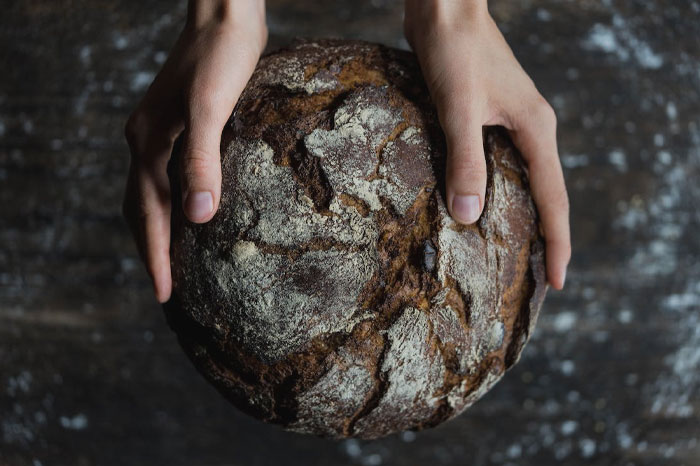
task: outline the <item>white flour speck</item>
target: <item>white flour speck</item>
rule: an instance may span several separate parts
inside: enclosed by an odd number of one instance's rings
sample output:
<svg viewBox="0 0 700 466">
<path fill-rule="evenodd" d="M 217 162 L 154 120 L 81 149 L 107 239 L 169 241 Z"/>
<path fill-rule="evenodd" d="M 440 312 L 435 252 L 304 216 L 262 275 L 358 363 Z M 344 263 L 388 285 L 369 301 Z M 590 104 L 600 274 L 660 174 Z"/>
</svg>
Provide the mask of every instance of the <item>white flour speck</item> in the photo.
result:
<svg viewBox="0 0 700 466">
<path fill-rule="evenodd" d="M 558 332 L 565 332 L 571 330 L 577 322 L 577 317 L 575 313 L 571 311 L 566 311 L 558 313 L 556 316 L 553 323 L 554 329 Z"/>
<path fill-rule="evenodd" d="M 578 428 L 578 422 L 573 420 L 566 420 L 568 421 L 564 421 L 561 425 L 560 430 L 562 434 L 567 436 L 573 434 Z"/>
<path fill-rule="evenodd" d="M 130 82 L 130 89 L 135 92 L 140 91 L 144 89 L 151 84 L 155 76 L 154 72 L 146 71 L 140 71 L 135 73 Z"/>
<path fill-rule="evenodd" d="M 71 430 L 81 430 L 85 429 L 88 425 L 88 419 L 84 414 L 80 413 L 72 417 L 62 416 L 58 419 L 60 423 L 63 428 Z"/>
<path fill-rule="evenodd" d="M 582 45 L 585 49 L 592 50 L 600 50 L 606 53 L 613 54 L 621 61 L 625 62 L 633 59 L 641 68 L 650 69 L 659 69 L 664 63 L 663 57 L 652 50 L 649 44 L 639 38 L 625 20 L 617 13 L 613 15 L 613 26 L 597 23 L 589 30 L 587 37 L 583 40 Z"/>
<path fill-rule="evenodd" d="M 611 164 L 615 166 L 620 172 L 627 172 L 627 166 L 626 157 L 624 152 L 620 150 L 613 150 L 608 154 L 608 158 Z"/>
</svg>

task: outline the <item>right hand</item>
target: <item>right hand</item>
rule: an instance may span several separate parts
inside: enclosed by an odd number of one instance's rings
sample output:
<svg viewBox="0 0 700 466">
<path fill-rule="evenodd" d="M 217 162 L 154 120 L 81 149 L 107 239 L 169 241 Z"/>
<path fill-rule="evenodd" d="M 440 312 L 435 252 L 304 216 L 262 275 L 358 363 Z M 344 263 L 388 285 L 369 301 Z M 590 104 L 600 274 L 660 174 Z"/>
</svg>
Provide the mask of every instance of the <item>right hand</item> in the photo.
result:
<svg viewBox="0 0 700 466">
<path fill-rule="evenodd" d="M 482 138 L 482 126 L 501 125 L 508 129 L 514 143 L 527 163 L 532 194 L 541 219 L 545 239 L 546 273 L 548 283 L 556 289 L 562 289 L 571 253 L 568 195 L 558 153 L 556 135 L 556 114 L 517 60 L 495 22 L 488 12 L 486 0 L 406 0 L 404 27 L 407 40 L 416 54 L 446 137 L 447 147 L 446 174 L 447 204 L 451 217 L 463 224 L 475 224 L 483 211 L 487 180 L 487 171 Z"/>
<path fill-rule="evenodd" d="M 131 154 L 129 171 L 122 211 L 132 231 L 141 257 L 152 280 L 156 299 L 162 303 L 169 299 L 172 287 L 170 264 L 170 224 L 171 204 L 169 179 L 166 170 L 175 139 L 184 131 L 181 170 L 183 208 L 186 216 L 192 222 L 201 223 L 209 221 L 218 209 L 221 187 L 220 139 L 224 127 L 241 93 L 251 76 L 267 41 L 264 0 L 190 0 L 187 22 L 171 53 L 126 124 L 125 131 Z"/>
</svg>

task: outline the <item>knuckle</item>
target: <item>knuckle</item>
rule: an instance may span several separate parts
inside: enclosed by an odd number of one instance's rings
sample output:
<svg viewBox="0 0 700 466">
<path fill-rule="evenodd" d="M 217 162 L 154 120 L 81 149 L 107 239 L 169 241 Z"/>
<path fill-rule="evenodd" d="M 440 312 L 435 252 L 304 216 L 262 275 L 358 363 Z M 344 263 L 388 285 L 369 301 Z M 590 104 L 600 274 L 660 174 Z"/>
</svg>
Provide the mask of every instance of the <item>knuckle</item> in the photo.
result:
<svg viewBox="0 0 700 466">
<path fill-rule="evenodd" d="M 138 224 L 144 225 L 149 219 L 153 218 L 155 214 L 154 207 L 152 204 L 142 197 L 140 197 L 137 203 L 138 204 L 137 215 L 139 221 Z"/>
<path fill-rule="evenodd" d="M 534 100 L 530 113 L 538 123 L 548 129 L 556 129 L 557 121 L 556 113 L 553 108 L 545 98 L 540 95 Z"/>
<path fill-rule="evenodd" d="M 568 215 L 570 208 L 570 204 L 569 200 L 568 195 L 565 188 L 564 188 L 557 192 L 548 200 L 553 209 L 556 214 L 561 215 Z"/>
<path fill-rule="evenodd" d="M 561 224 L 551 223 L 547 226 L 546 226 L 544 231 L 548 246 L 549 245 L 557 249 L 559 253 L 569 256 L 571 253 L 571 244 L 570 240 L 568 222 Z"/>
<path fill-rule="evenodd" d="M 562 212 L 568 214 L 570 209 L 570 203 L 568 195 L 565 189 L 562 189 L 561 193 L 557 196 L 557 200 L 558 204 L 559 207 Z"/>
<path fill-rule="evenodd" d="M 124 135 L 128 143 L 132 148 L 141 145 L 142 135 L 146 133 L 149 125 L 147 116 L 141 110 L 137 109 L 128 118 L 124 126 Z"/>
<path fill-rule="evenodd" d="M 138 120 L 140 119 L 140 115 L 134 111 L 128 118 L 124 126 L 124 134 L 128 142 L 131 143 L 135 138 L 137 132 L 138 124 Z"/>
<path fill-rule="evenodd" d="M 570 242 L 566 242 L 563 246 L 563 253 L 566 264 L 570 261 L 572 253 L 572 248 Z"/>
<path fill-rule="evenodd" d="M 213 169 L 213 165 L 210 154 L 201 149 L 193 148 L 188 150 L 186 155 L 183 159 L 183 173 L 186 178 L 195 179 L 200 179 L 209 175 Z"/>
<path fill-rule="evenodd" d="M 464 177 L 472 178 L 485 176 L 486 172 L 485 162 L 474 156 L 463 156 L 459 157 L 453 157 L 450 162 L 448 169 L 451 175 L 459 178 Z"/>
<path fill-rule="evenodd" d="M 552 250 L 556 250 L 556 254 L 557 258 L 563 262 L 568 264 L 570 261 L 572 252 L 572 248 L 570 242 L 562 239 L 547 239 L 547 249 L 551 248 Z"/>
</svg>

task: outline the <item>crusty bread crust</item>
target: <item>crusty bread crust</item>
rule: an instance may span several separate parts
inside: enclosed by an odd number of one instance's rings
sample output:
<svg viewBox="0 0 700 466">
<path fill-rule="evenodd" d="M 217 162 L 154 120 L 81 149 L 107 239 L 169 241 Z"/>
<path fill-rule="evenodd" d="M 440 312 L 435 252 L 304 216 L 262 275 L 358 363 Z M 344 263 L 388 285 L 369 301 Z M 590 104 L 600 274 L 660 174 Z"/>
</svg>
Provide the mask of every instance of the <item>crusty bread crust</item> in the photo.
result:
<svg viewBox="0 0 700 466">
<path fill-rule="evenodd" d="M 222 136 L 222 196 L 218 212 L 210 222 L 198 226 L 185 220 L 180 205 L 176 144 L 170 168 L 173 198 L 172 237 L 173 298 L 165 307 L 169 323 L 198 370 L 241 410 L 259 419 L 282 425 L 285 429 L 334 438 L 377 438 L 400 430 L 429 428 L 456 416 L 485 393 L 518 358 L 533 329 L 546 291 L 543 243 L 522 160 L 502 128 L 484 129 L 488 181 L 484 212 L 476 225 L 466 226 L 454 222 L 445 208 L 445 141 L 416 60 L 412 53 L 359 41 L 335 40 L 300 40 L 288 48 L 264 56 L 240 98 Z"/>
</svg>

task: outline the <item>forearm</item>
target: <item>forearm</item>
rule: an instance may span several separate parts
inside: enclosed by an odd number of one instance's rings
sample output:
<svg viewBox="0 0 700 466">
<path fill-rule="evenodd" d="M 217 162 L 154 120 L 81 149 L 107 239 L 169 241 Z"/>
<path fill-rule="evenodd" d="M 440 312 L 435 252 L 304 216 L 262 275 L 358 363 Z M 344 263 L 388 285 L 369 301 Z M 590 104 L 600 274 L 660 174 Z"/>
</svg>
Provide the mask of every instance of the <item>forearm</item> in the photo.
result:
<svg viewBox="0 0 700 466">
<path fill-rule="evenodd" d="M 265 0 L 189 0 L 187 22 L 188 26 L 196 29 L 212 23 L 225 23 L 238 21 L 249 22 L 265 22 Z"/>
<path fill-rule="evenodd" d="M 405 15 L 416 22 L 447 21 L 454 18 L 461 18 L 482 15 L 487 13 L 487 0 L 405 0 Z"/>
<path fill-rule="evenodd" d="M 467 28 L 488 17 L 487 0 L 405 0 L 404 33 L 407 39 L 415 50 L 416 41 L 419 37 L 436 29 L 455 28 Z"/>
</svg>

